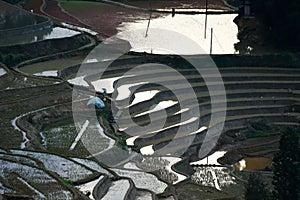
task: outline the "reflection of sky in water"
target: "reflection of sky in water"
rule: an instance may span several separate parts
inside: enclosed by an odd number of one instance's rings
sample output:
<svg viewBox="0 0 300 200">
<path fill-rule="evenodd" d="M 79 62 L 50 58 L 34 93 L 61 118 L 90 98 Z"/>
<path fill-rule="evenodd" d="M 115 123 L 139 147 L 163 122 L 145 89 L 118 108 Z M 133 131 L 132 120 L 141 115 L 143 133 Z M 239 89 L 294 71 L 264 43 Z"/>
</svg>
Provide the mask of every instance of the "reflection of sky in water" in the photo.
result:
<svg viewBox="0 0 300 200">
<path fill-rule="evenodd" d="M 134 96 L 135 96 L 133 102 L 132 101 L 131 105 L 134 105 L 143 101 L 145 101 L 149 100 L 156 95 L 159 91 L 160 90 L 149 90 L 151 91 L 146 91 L 135 93 Z"/>
<path fill-rule="evenodd" d="M 103 176 L 100 176 L 98 179 L 91 181 L 81 185 L 75 187 L 77 188 L 84 193 L 90 192 L 92 194 L 93 191 L 98 182 L 102 180 L 100 179 L 103 179 Z M 90 195 L 89 198 L 93 200 L 94 200 L 93 195 Z"/>
<path fill-rule="evenodd" d="M 74 31 L 66 28 L 56 27 L 52 29 L 51 33 L 48 34 L 43 36 L 44 41 L 46 39 L 55 39 L 59 38 L 72 37 L 72 36 L 80 34 L 80 32 Z"/>
<path fill-rule="evenodd" d="M 217 151 L 207 157 L 202 159 L 201 160 L 190 163 L 192 165 L 203 165 L 207 164 L 212 165 L 220 165 L 217 160 L 222 157 L 226 154 L 226 151 Z"/>
<path fill-rule="evenodd" d="M 4 75 L 5 73 L 6 75 L 6 71 L 2 68 L 0 68 L 0 76 Z"/>
<path fill-rule="evenodd" d="M 22 35 L 13 36 L 5 38 L 0 38 L 0 46 L 12 45 L 19 44 L 24 44 L 29 43 L 46 40 L 47 39 L 56 39 L 70 37 L 80 34 L 80 32 L 74 31 L 66 28 L 56 27 L 51 29 L 39 31 Z"/>
<path fill-rule="evenodd" d="M 171 34 L 164 35 L 164 33 L 156 30 L 152 31 L 152 29 L 164 29 L 176 32 L 181 34 L 200 45 L 206 53 L 209 53 L 210 47 L 210 31 L 213 27 L 213 37 L 212 54 L 226 54 L 235 53 L 234 47 L 234 43 L 238 42 L 237 35 L 238 29 L 233 20 L 236 16 L 236 14 L 217 15 L 208 15 L 207 36 L 204 40 L 204 33 L 205 15 L 182 15 L 178 14 L 173 17 L 171 15 L 154 19 L 151 20 L 148 35 L 145 39 L 146 28 L 147 29 L 148 20 L 139 20 L 135 22 L 130 22 L 122 23 L 118 28 L 120 32 L 118 35 L 119 38 L 129 40 L 134 50 L 139 51 L 146 51 L 156 53 L 163 53 L 163 49 L 168 48 L 167 50 L 171 50 L 180 48 L 182 54 L 203 53 L 192 49 L 187 49 L 183 41 Z M 144 30 L 140 33 L 134 34 L 131 32 L 120 33 L 123 31 L 139 30 L 140 29 Z"/>
<path fill-rule="evenodd" d="M 154 152 L 153 145 L 147 145 L 149 146 L 142 147 L 140 150 L 141 154 L 146 155 L 150 155 L 154 154 Z"/>
<path fill-rule="evenodd" d="M 56 70 L 50 70 L 46 71 L 34 73 L 34 75 L 39 76 L 58 76 L 58 71 Z"/>
<path fill-rule="evenodd" d="M 144 115 L 157 111 L 164 109 L 165 109 L 174 105 L 178 103 L 177 101 L 169 100 L 167 101 L 162 101 L 158 103 L 158 104 L 148 111 L 135 115 L 135 117 L 136 117 Z"/>
<path fill-rule="evenodd" d="M 18 44 L 22 44 L 34 42 L 49 39 L 53 39 L 69 37 L 79 34 L 81 32 L 71 30 L 66 28 L 57 27 L 53 28 L 48 18 L 40 16 L 21 10 L 8 11 L 4 10 L 0 10 L 0 46 L 4 46 Z"/>
</svg>

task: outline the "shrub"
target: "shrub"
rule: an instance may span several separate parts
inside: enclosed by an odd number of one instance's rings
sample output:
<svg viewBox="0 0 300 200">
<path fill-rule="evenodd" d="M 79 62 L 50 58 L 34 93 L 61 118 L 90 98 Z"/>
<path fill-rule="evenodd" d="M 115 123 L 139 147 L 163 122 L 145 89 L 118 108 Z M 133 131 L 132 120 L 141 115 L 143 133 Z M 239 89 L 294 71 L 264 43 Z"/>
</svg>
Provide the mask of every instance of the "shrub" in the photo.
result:
<svg viewBox="0 0 300 200">
<path fill-rule="evenodd" d="M 2 57 L 2 61 L 6 66 L 11 67 L 15 66 L 17 64 L 22 62 L 23 61 L 30 59 L 30 56 L 25 54 L 6 54 L 8 55 L 3 55 Z"/>
</svg>

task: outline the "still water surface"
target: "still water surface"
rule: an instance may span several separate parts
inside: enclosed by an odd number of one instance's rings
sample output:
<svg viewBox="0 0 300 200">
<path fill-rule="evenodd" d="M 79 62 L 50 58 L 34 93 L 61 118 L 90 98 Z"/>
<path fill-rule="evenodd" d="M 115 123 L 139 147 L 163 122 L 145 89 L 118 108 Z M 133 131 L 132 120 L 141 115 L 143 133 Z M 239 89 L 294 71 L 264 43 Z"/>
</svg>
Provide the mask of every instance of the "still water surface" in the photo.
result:
<svg viewBox="0 0 300 200">
<path fill-rule="evenodd" d="M 179 53 L 184 54 L 191 54 L 204 53 L 197 50 L 186 49 L 184 45 L 179 42 L 178 38 L 174 38 L 169 34 L 165 35 L 165 31 L 157 31 L 159 29 L 172 31 L 183 35 L 198 44 L 206 53 L 210 53 L 211 28 L 213 29 L 212 38 L 212 54 L 231 54 L 235 53 L 234 44 L 238 42 L 237 35 L 238 31 L 238 27 L 233 21 L 237 14 L 208 15 L 207 21 L 206 38 L 205 37 L 205 15 L 194 15 L 178 14 L 173 17 L 170 15 L 159 17 L 160 18 L 151 19 L 148 33 L 147 30 L 148 20 L 138 20 L 134 22 L 123 22 L 118 28 L 119 32 L 116 37 L 129 41 L 134 51 L 153 53 L 163 53 L 168 54 L 163 50 L 170 50 L 169 47 L 182 46 Z M 140 32 L 131 32 L 134 30 L 143 30 Z"/>
<path fill-rule="evenodd" d="M 235 169 L 240 170 L 238 171 L 249 170 L 262 170 L 266 168 L 271 166 L 272 162 L 272 160 L 268 158 L 262 157 L 248 157 L 250 158 L 245 158 L 234 164 Z"/>
</svg>

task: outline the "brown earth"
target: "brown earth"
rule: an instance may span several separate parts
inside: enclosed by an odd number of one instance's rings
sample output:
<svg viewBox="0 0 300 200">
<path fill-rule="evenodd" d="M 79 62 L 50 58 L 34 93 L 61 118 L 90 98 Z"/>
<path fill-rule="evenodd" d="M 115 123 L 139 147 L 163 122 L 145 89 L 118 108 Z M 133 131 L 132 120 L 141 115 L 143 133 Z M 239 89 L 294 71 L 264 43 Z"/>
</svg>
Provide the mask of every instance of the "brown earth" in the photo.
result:
<svg viewBox="0 0 300 200">
<path fill-rule="evenodd" d="M 56 0 L 46 0 L 46 7 L 44 10 L 46 13 L 60 20 L 75 24 L 80 24 L 86 27 L 90 27 L 100 33 L 110 36 L 114 35 L 118 32 L 117 27 L 123 22 L 130 22 L 143 19 L 149 19 L 149 12 L 140 11 L 99 2 L 99 6 L 101 3 L 101 11 L 96 7 L 94 7 L 87 9 L 84 7 L 80 7 L 70 10 L 65 9 L 65 12 L 59 8 Z M 190 8 L 205 8 L 205 2 L 201 2 L 193 0 L 187 1 L 153 1 L 152 4 L 153 8 L 159 9 L 170 8 L 181 8 L 185 7 Z M 225 5 L 222 0 L 209 0 L 209 9 L 224 9 L 226 10 L 231 9 Z M 127 1 L 123 3 L 143 8 L 149 8 L 149 5 L 148 1 L 139 1 L 127 2 Z M 152 14 L 152 18 L 154 18 L 164 15 L 162 14 Z M 70 17 L 71 14 L 74 18 Z"/>
<path fill-rule="evenodd" d="M 45 6 L 43 10 L 44 12 L 50 16 L 51 16 L 59 20 L 69 23 L 77 25 L 83 25 L 80 22 L 64 12 L 62 10 L 59 6 L 58 3 L 58 1 L 54 0 L 45 0 Z"/>
<path fill-rule="evenodd" d="M 99 2 L 99 6 L 101 3 L 101 11 L 97 7 L 88 9 L 84 7 L 80 7 L 75 9 L 69 10 L 65 10 L 61 9 L 60 5 L 57 0 L 45 0 L 45 7 L 41 10 L 40 10 L 44 0 L 29 0 L 24 8 L 29 11 L 33 9 L 35 13 L 41 14 L 45 14 L 54 19 L 60 21 L 66 22 L 71 24 L 78 25 L 83 27 L 90 28 L 100 33 L 99 38 L 103 38 L 114 35 L 118 32 L 116 27 L 119 27 L 122 22 L 130 22 L 143 19 L 149 19 L 149 13 L 147 12 L 135 10 Z M 173 8 L 205 8 L 205 1 L 197 1 L 193 0 L 181 1 L 160 1 L 156 0 L 152 2 L 152 8 L 156 9 Z M 226 6 L 222 0 L 209 0 L 209 9 L 218 9 L 229 10 L 230 8 Z M 125 4 L 131 5 L 142 8 L 149 8 L 149 1 L 124 1 Z M 162 14 L 152 14 L 152 18 L 154 18 L 164 15 Z M 1 5 L 0 1 L 0 8 L 12 7 L 5 5 Z"/>
<path fill-rule="evenodd" d="M 29 0 L 25 6 L 24 7 L 25 10 L 29 11 L 33 10 L 34 13 L 43 14 L 40 9 L 43 3 L 43 0 Z"/>
<path fill-rule="evenodd" d="M 50 55 L 61 52 L 67 51 L 78 48 L 85 45 L 89 43 L 88 38 L 81 34 L 80 35 L 76 35 L 72 37 L 67 38 L 63 38 L 52 40 L 47 40 L 21 45 L 15 45 L 6 47 L 6 46 L 0 48 L 1 53 L 6 54 L 12 53 L 16 54 L 20 54 L 20 53 L 29 55 L 32 58 L 34 58 L 42 56 Z"/>
<path fill-rule="evenodd" d="M 69 14 L 77 18 L 82 22 L 98 32 L 110 36 L 117 34 L 117 27 L 123 22 L 131 22 L 136 20 L 147 19 L 149 18 L 149 13 L 147 12 L 134 10 L 130 9 L 99 2 L 99 5 L 101 5 L 101 10 L 99 10 L 99 7 L 89 7 L 89 9 L 84 7 L 80 7 L 70 10 L 66 10 Z M 154 18 L 162 15 L 154 14 L 151 16 Z"/>
</svg>

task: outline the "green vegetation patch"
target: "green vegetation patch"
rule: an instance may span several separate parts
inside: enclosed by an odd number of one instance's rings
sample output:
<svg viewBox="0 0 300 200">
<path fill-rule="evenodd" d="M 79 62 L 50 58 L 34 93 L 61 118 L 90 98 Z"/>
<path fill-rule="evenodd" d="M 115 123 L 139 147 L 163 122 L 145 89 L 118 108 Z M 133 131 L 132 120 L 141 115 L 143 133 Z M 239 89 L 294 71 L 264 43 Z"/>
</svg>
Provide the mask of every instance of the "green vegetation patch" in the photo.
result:
<svg viewBox="0 0 300 200">
<path fill-rule="evenodd" d="M 0 62 L 3 62 L 6 66 L 11 67 L 15 66 L 15 65 L 31 58 L 29 55 L 25 54 L 10 54 L 12 53 L 6 54 L 1 54 L 0 52 Z"/>
<path fill-rule="evenodd" d="M 68 185 L 69 185 L 73 186 L 74 185 L 73 181 L 67 179 L 61 178 L 59 178 L 60 181 Z"/>
<path fill-rule="evenodd" d="M 242 131 L 241 134 L 247 137 L 248 138 L 266 137 L 276 134 L 278 134 L 269 124 L 266 120 L 258 120 L 260 121 L 256 121 L 252 123 L 251 123 L 247 130 Z"/>
</svg>

